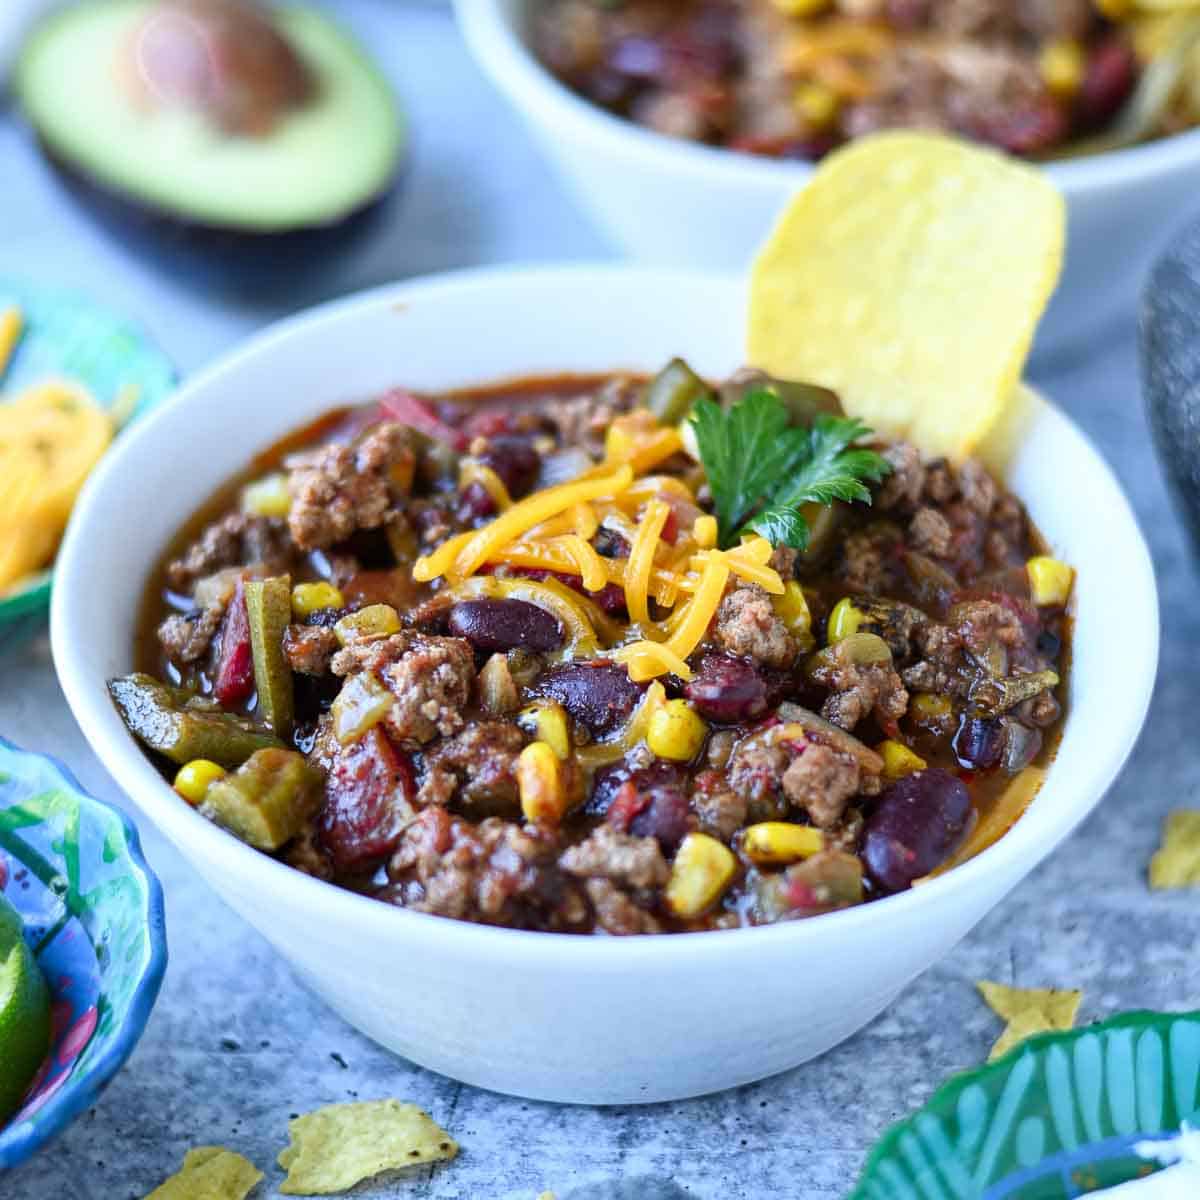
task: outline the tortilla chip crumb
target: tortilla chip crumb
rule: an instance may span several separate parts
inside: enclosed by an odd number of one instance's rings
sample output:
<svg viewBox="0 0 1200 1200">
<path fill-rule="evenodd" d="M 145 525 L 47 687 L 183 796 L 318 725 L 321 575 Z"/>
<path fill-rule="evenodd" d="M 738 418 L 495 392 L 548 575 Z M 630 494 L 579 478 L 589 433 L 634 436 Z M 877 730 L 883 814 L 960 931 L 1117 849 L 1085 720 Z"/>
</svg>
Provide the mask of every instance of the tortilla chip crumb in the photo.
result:
<svg viewBox="0 0 1200 1200">
<path fill-rule="evenodd" d="M 345 1192 L 360 1182 L 386 1172 L 436 1161 L 453 1159 L 458 1154 L 459 1145 L 419 1107 L 390 1100 L 330 1105 L 289 1121 L 290 1145 L 278 1155 L 278 1162 L 289 1174 L 279 1190 L 285 1195 L 327 1195 Z"/>
<path fill-rule="evenodd" d="M 1161 890 L 1200 886 L 1200 811 L 1177 810 L 1169 814 L 1165 823 L 1162 846 L 1152 857 L 1149 870 L 1149 884 L 1152 889 Z"/>
<path fill-rule="evenodd" d="M 263 1174 L 249 1161 L 237 1153 L 218 1146 L 207 1146 L 194 1148 L 186 1153 L 181 1169 L 148 1195 L 144 1200 L 244 1200 L 263 1178 Z"/>
<path fill-rule="evenodd" d="M 994 1061 L 1034 1034 L 1052 1031 L 1064 1031 L 1073 1028 L 1082 998 L 1082 991 L 1050 989 L 1020 989 L 989 981 L 979 981 L 976 985 L 987 1005 L 1008 1024 L 989 1054 L 988 1061 Z"/>
</svg>

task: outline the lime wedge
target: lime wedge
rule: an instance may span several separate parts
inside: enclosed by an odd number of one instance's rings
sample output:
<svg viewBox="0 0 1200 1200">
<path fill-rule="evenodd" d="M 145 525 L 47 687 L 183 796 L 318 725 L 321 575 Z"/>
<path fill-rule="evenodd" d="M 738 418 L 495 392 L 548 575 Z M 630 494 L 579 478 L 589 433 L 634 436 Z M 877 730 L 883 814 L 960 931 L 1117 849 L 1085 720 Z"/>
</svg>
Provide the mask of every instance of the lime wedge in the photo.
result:
<svg viewBox="0 0 1200 1200">
<path fill-rule="evenodd" d="M 0 1124 L 13 1114 L 48 1051 L 50 1039 L 49 993 L 45 981 L 22 936 L 23 922 L 11 905 L 0 895 Z"/>
</svg>

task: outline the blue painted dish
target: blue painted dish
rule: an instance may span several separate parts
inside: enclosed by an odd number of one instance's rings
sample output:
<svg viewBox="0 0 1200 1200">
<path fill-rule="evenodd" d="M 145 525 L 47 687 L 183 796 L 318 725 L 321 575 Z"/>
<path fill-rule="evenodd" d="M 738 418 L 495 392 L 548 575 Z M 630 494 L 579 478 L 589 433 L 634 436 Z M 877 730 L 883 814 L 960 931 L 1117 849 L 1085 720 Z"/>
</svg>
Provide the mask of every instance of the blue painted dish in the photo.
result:
<svg viewBox="0 0 1200 1200">
<path fill-rule="evenodd" d="M 78 381 L 106 409 L 122 408 L 123 423 L 135 419 L 160 403 L 173 391 L 178 378 L 171 362 L 138 326 L 79 295 L 66 291 L 39 287 L 0 275 L 0 312 L 15 305 L 22 314 L 24 329 L 10 363 L 0 369 L 0 394 L 15 395 L 52 377 Z M 52 572 L 48 570 L 31 576 L 9 593 L 0 596 L 0 625 L 46 609 L 49 603 Z"/>
<path fill-rule="evenodd" d="M 161 885 L 144 860 L 134 825 L 115 808 L 87 795 L 67 770 L 52 759 L 20 750 L 0 737 L 0 890 L 25 919 L 25 935 L 51 990 L 53 1031 L 51 1050 L 17 1114 L 0 1129 L 0 1169 L 18 1165 L 94 1103 L 128 1057 L 142 1034 L 159 991 L 168 959 Z"/>
<path fill-rule="evenodd" d="M 1136 1143 L 1174 1138 L 1184 1123 L 1200 1124 L 1200 1012 L 1175 1014 L 1136 1011 L 1084 1029 L 1033 1037 L 993 1064 L 956 1076 L 942 1087 L 921 1111 L 892 1127 L 871 1152 L 859 1183 L 847 1200 L 1073 1200 L 1149 1173 L 1151 1165 L 1133 1150 Z"/>
</svg>

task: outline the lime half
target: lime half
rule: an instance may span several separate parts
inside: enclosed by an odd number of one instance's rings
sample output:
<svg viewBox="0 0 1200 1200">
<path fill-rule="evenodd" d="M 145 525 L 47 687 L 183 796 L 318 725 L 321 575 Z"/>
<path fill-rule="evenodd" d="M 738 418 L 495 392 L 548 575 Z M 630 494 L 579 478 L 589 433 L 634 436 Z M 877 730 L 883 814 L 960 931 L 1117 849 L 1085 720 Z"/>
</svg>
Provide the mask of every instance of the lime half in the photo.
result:
<svg viewBox="0 0 1200 1200">
<path fill-rule="evenodd" d="M 19 915 L 0 894 L 0 1124 L 13 1114 L 48 1051 L 50 1039 L 49 993 L 44 978 L 22 936 L 23 923 Z"/>
</svg>

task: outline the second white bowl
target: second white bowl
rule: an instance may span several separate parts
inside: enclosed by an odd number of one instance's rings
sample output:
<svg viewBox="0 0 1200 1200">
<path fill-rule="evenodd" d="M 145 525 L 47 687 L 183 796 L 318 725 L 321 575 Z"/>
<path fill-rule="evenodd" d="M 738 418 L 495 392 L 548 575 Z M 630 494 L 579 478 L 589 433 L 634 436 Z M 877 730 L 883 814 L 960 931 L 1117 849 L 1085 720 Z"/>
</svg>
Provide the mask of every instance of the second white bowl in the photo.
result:
<svg viewBox="0 0 1200 1200">
<path fill-rule="evenodd" d="M 783 207 L 813 173 L 809 164 L 773 160 L 670 138 L 610 114 L 562 86 L 528 49 L 527 27 L 534 0 L 455 0 L 459 21 L 476 61 L 524 118 L 582 207 L 629 255 L 644 262 L 695 269 L 744 272 Z M 1066 197 L 1069 216 L 1068 250 L 1063 279 L 1040 330 L 1039 347 L 1054 351 L 1073 347 L 1127 308 L 1131 314 L 1141 280 L 1173 231 L 1200 205 L 1200 130 L 1193 130 L 1129 149 L 1045 166 L 1045 172 Z"/>
<path fill-rule="evenodd" d="M 570 268 L 472 273 L 393 287 L 311 312 L 266 332 L 201 375 L 121 438 L 84 490 L 60 554 L 52 608 L 52 648 L 62 687 L 87 739 L 115 778 L 227 903 L 263 934 L 329 1004 L 366 1034 L 408 1059 L 474 1085 L 545 1100 L 602 1103 L 670 1100 L 745 1083 L 805 1062 L 849 1036 L 884 1008 L 904 985 L 944 954 L 1098 804 L 1132 746 L 1146 711 L 1157 660 L 1157 601 L 1149 557 L 1128 506 L 1103 462 L 1066 416 L 1044 405 L 1012 465 L 1010 482 L 1058 554 L 1078 568 L 1077 619 L 1068 712 L 1061 749 L 1034 804 L 1014 829 L 978 858 L 910 892 L 812 920 L 737 931 L 626 938 L 579 937 L 488 928 L 398 909 L 315 880 L 242 844 L 183 804 L 127 731 L 105 692 L 106 679 L 130 671 L 142 588 L 169 538 L 217 487 L 264 447 L 334 406 L 370 397 L 394 385 L 434 390 L 538 373 L 654 370 L 676 354 L 714 378 L 741 365 L 744 298 L 740 287 L 724 279 L 662 271 Z"/>
</svg>

